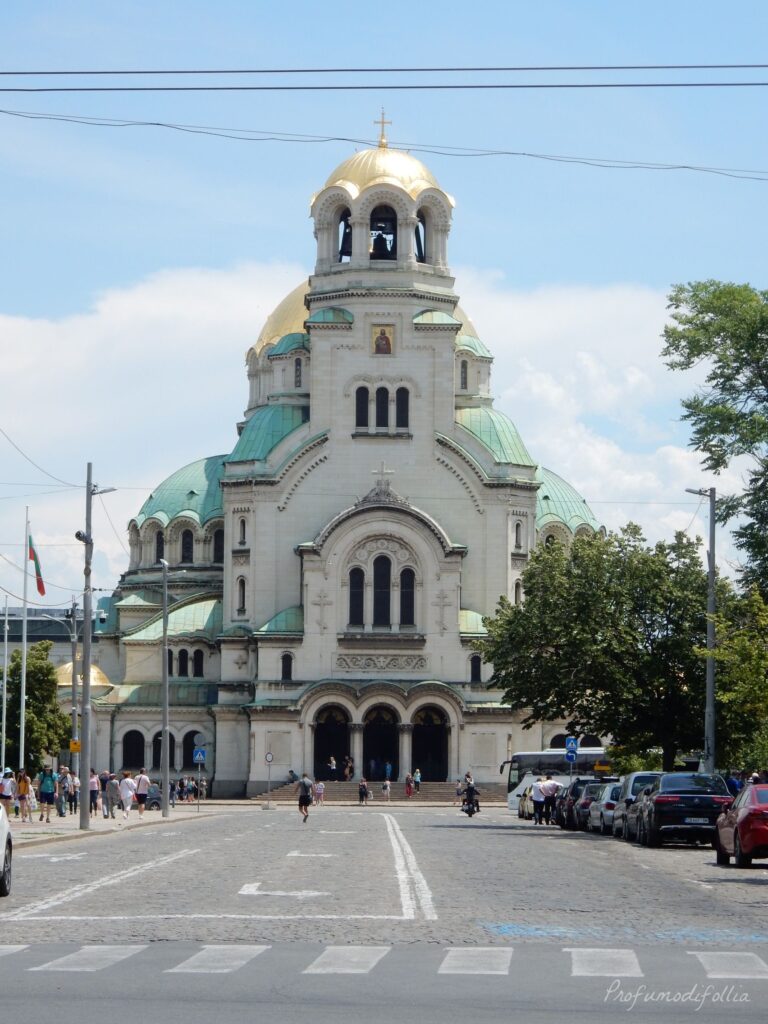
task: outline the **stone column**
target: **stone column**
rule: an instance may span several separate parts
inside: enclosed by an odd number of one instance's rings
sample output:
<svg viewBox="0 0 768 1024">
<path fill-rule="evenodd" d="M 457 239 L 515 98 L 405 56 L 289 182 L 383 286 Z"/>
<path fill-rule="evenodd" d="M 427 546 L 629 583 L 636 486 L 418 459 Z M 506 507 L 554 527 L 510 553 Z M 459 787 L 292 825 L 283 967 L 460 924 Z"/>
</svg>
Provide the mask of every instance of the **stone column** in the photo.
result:
<svg viewBox="0 0 768 1024">
<path fill-rule="evenodd" d="M 365 575 L 364 592 L 364 631 L 369 632 L 372 630 L 373 616 L 373 588 L 372 581 L 369 577 L 370 575 L 367 571 Z"/>
<path fill-rule="evenodd" d="M 415 241 L 415 231 L 418 222 L 416 216 L 405 218 L 399 227 L 398 250 L 398 262 L 402 261 L 407 268 L 412 269 L 416 267 Z"/>
<path fill-rule="evenodd" d="M 304 723 L 303 728 L 302 759 L 303 763 L 299 767 L 299 772 L 306 770 L 311 777 L 314 777 L 314 733 L 315 727 L 314 723 Z"/>
<path fill-rule="evenodd" d="M 364 727 L 363 723 L 352 723 L 348 726 L 351 738 L 351 751 L 349 751 L 354 761 L 354 779 L 359 779 L 363 773 L 362 771 L 363 749 L 363 735 Z"/>
<path fill-rule="evenodd" d="M 354 269 L 361 269 L 367 267 L 369 262 L 369 250 L 370 234 L 368 218 L 355 217 L 350 219 L 350 225 L 352 229 L 352 255 L 350 261 L 350 267 Z"/>
<path fill-rule="evenodd" d="M 412 737 L 413 725 L 409 723 L 402 723 L 398 725 L 399 735 L 399 777 L 400 781 L 404 780 L 406 773 L 411 770 L 412 750 Z"/>
</svg>

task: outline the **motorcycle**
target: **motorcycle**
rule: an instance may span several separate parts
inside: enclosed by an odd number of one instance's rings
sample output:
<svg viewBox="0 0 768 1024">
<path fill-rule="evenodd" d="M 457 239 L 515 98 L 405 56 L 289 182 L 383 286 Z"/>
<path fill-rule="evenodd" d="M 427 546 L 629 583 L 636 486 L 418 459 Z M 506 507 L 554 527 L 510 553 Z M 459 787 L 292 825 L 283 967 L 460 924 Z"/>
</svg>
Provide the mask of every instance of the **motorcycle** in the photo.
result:
<svg viewBox="0 0 768 1024">
<path fill-rule="evenodd" d="M 474 801 L 469 801 L 465 800 L 462 804 L 461 809 L 467 816 L 471 818 L 476 812 Z"/>
</svg>

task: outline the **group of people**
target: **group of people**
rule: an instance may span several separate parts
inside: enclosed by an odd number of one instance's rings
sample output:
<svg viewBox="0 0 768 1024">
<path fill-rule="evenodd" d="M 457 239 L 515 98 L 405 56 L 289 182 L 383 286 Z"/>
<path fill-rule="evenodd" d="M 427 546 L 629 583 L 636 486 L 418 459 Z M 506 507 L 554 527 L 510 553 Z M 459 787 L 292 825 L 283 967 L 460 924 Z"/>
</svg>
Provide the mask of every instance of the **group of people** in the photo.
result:
<svg viewBox="0 0 768 1024">
<path fill-rule="evenodd" d="M 16 773 L 6 767 L 0 781 L 0 798 L 8 816 L 31 824 L 35 821 L 50 823 L 52 813 L 59 817 L 79 813 L 81 798 L 85 799 L 83 783 L 77 774 L 67 766 L 60 766 L 57 770 L 45 765 L 34 781 L 24 769 Z M 126 770 L 119 774 L 105 770 L 98 773 L 91 768 L 85 787 L 87 794 L 89 816 L 97 816 L 100 811 L 104 818 L 115 818 L 118 810 L 127 820 L 135 799 L 140 817 L 144 814 L 151 782 L 143 767 L 136 776 Z"/>
<path fill-rule="evenodd" d="M 555 823 L 555 797 L 559 787 L 559 783 L 553 779 L 551 773 L 543 777 L 539 777 L 532 785 L 531 797 L 533 804 L 533 820 L 536 825 Z"/>
<path fill-rule="evenodd" d="M 731 769 L 726 776 L 725 781 L 730 793 L 735 797 L 743 789 L 745 785 L 752 784 L 763 784 L 768 783 L 768 770 L 750 772 L 745 770 L 739 771 Z"/>
</svg>

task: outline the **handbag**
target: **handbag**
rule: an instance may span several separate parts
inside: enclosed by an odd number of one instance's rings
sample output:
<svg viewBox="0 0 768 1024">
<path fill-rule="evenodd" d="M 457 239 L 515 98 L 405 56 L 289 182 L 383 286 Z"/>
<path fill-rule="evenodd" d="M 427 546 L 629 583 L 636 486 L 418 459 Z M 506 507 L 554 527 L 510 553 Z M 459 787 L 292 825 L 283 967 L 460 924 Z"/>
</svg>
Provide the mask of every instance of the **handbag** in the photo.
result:
<svg viewBox="0 0 768 1024">
<path fill-rule="evenodd" d="M 30 789 L 28 800 L 29 804 L 30 810 L 35 811 L 38 809 L 38 804 L 36 796 L 34 790 Z"/>
</svg>

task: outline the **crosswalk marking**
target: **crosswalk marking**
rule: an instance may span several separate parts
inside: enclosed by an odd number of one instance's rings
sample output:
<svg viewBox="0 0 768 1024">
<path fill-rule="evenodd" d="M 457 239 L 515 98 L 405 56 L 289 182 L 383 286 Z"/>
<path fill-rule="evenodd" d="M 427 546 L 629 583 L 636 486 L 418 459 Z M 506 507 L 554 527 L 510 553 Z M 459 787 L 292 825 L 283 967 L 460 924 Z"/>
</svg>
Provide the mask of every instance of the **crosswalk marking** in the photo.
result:
<svg viewBox="0 0 768 1024">
<path fill-rule="evenodd" d="M 236 971 L 271 947 L 267 945 L 206 945 L 197 953 L 175 967 L 168 969 L 163 973 L 228 973 Z"/>
<path fill-rule="evenodd" d="M 768 964 L 756 954 L 748 952 L 689 952 L 689 955 L 696 957 L 705 969 L 708 978 L 715 979 L 768 979 Z"/>
<path fill-rule="evenodd" d="M 57 971 L 92 972 L 102 970 L 130 957 L 147 948 L 146 945 L 115 946 L 111 945 L 100 945 L 96 946 L 84 946 L 75 952 L 29 970 L 34 971 Z"/>
<path fill-rule="evenodd" d="M 26 945 L 0 945 L 0 956 L 4 956 L 18 952 L 20 952 L 28 948 Z"/>
<path fill-rule="evenodd" d="M 583 948 L 564 948 L 562 952 L 570 952 L 572 960 L 571 976 L 612 977 L 643 977 L 643 972 L 633 949 Z"/>
<path fill-rule="evenodd" d="M 296 851 L 292 851 L 286 854 L 287 857 L 321 858 L 330 858 L 336 855 L 329 853 L 303 853 L 297 850 Z"/>
<path fill-rule="evenodd" d="M 438 970 L 439 974 L 464 974 L 503 975 L 508 974 L 513 952 L 512 948 L 496 947 L 449 948 Z"/>
<path fill-rule="evenodd" d="M 387 946 L 329 946 L 324 951 L 303 973 L 308 974 L 367 974 L 389 951 L 391 947 Z"/>
</svg>

